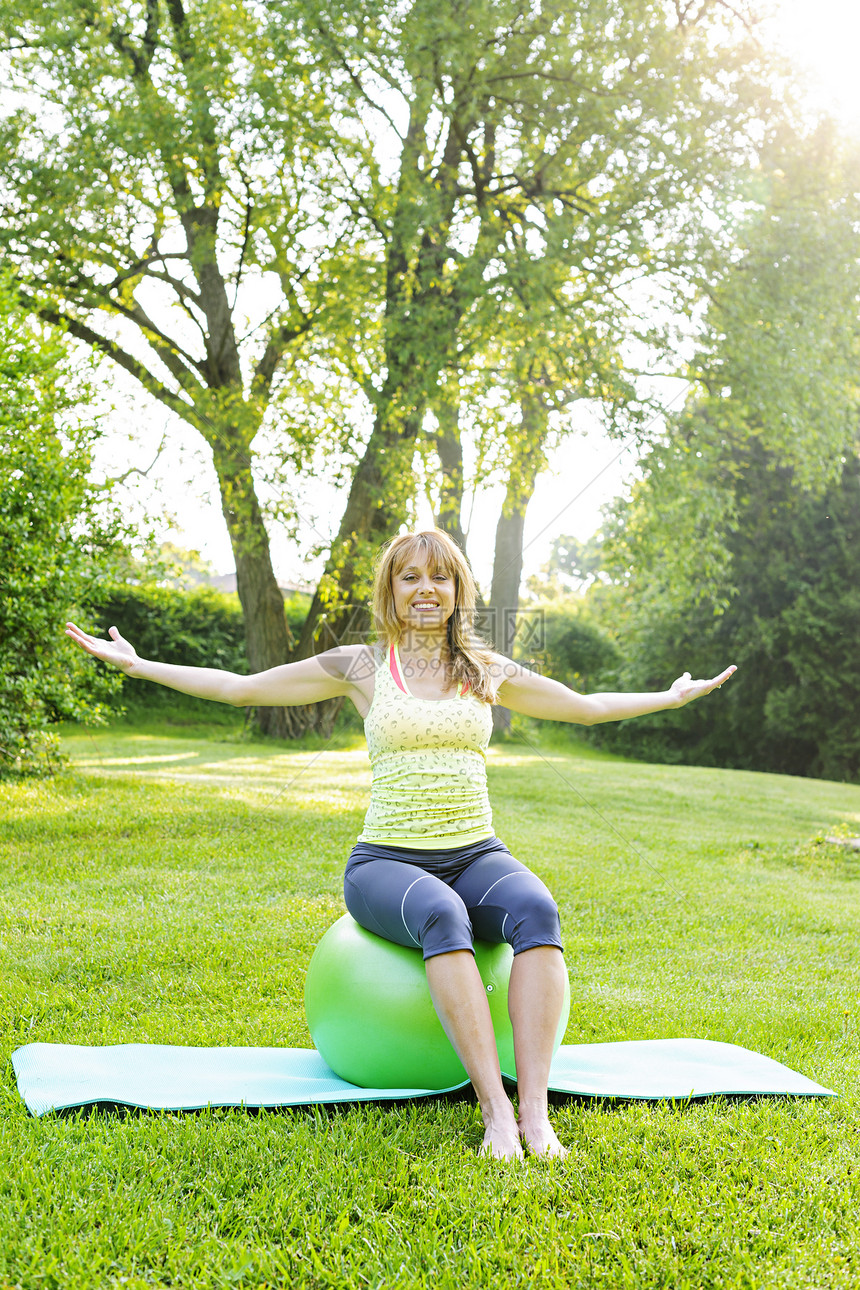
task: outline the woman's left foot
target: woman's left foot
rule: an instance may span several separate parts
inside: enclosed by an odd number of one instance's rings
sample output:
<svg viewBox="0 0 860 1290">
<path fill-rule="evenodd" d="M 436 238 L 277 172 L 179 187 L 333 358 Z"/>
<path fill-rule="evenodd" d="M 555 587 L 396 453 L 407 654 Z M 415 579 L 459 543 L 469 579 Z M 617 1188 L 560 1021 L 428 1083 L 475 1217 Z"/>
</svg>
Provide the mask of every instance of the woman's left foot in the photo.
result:
<svg viewBox="0 0 860 1290">
<path fill-rule="evenodd" d="M 532 1120 L 518 1119 L 518 1128 L 520 1139 L 528 1149 L 530 1154 L 539 1156 L 546 1159 L 563 1159 L 569 1153 L 559 1140 L 547 1117 L 541 1117 Z"/>
</svg>

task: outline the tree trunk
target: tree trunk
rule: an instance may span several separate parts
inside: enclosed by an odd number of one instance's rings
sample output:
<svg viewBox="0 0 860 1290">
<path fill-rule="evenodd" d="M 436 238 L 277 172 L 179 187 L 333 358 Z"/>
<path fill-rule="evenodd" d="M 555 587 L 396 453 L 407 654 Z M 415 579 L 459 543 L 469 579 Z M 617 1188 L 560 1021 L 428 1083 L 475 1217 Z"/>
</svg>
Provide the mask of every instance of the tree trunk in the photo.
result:
<svg viewBox="0 0 860 1290">
<path fill-rule="evenodd" d="M 354 476 L 339 531 L 306 619 L 295 656 L 302 659 L 315 653 L 317 640 L 323 648 L 369 639 L 370 630 L 368 570 L 381 544 L 396 533 L 407 513 L 407 504 L 414 488 L 412 456 L 424 406 L 399 414 L 393 397 L 387 408 L 380 409 L 364 455 Z"/>
<path fill-rule="evenodd" d="M 463 456 L 459 425 L 459 397 L 450 397 L 447 391 L 440 388 L 439 397 L 433 402 L 433 408 L 438 424 L 435 443 L 442 470 L 438 513 L 434 516 L 437 527 L 445 532 L 465 551 L 466 539 L 462 526 L 463 474 Z"/>
<path fill-rule="evenodd" d="M 497 524 L 494 557 L 489 623 L 497 651 L 507 657 L 511 656 L 516 632 L 519 592 L 523 560 L 523 536 L 525 515 L 528 499 L 520 500 L 519 489 L 513 490 L 509 482 L 502 513 Z M 511 712 L 507 709 L 497 705 L 493 710 L 494 730 L 507 731 L 511 726 Z"/>
<path fill-rule="evenodd" d="M 511 657 L 516 634 L 520 586 L 523 564 L 523 537 L 526 512 L 533 493 L 537 475 L 544 462 L 543 445 L 547 430 L 547 411 L 537 397 L 524 392 L 521 396 L 521 425 L 526 432 L 515 450 L 502 511 L 497 525 L 489 613 L 489 621 L 496 649 L 507 657 Z M 497 705 L 493 710 L 494 730 L 505 732 L 511 728 L 511 711 Z"/>
<path fill-rule="evenodd" d="M 213 457 L 221 492 L 222 510 L 230 537 L 236 564 L 238 594 L 243 612 L 249 669 L 253 673 L 281 665 L 290 659 L 290 647 L 284 611 L 284 602 L 273 571 L 268 538 L 256 494 L 251 468 L 246 452 L 230 453 L 220 446 L 214 450 Z M 299 710 L 279 707 L 262 707 L 255 710 L 255 724 L 262 734 L 282 738 L 294 737 L 304 727 L 292 715 Z"/>
</svg>

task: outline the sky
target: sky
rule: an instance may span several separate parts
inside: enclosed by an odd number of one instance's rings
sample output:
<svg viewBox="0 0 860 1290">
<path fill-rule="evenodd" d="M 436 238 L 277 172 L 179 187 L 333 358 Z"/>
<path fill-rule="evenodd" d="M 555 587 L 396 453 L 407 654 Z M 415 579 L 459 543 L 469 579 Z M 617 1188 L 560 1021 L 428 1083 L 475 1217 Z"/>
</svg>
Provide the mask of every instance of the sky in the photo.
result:
<svg viewBox="0 0 860 1290">
<path fill-rule="evenodd" d="M 133 519 L 141 534 L 150 531 L 156 539 L 199 552 L 219 574 L 233 571 L 235 564 L 221 513 L 217 481 L 208 452 L 190 427 L 185 427 L 155 402 L 143 397 L 121 378 L 113 383 L 116 411 L 110 415 L 112 429 L 97 454 L 99 473 L 112 477 L 123 475 L 131 465 L 149 474 L 131 473 L 122 490 L 125 515 Z M 619 493 L 637 458 L 631 441 L 608 439 L 594 411 L 581 404 L 567 442 L 553 454 L 550 466 L 540 477 L 528 511 L 524 546 L 524 577 L 538 572 L 548 559 L 553 539 L 563 533 L 586 539 L 601 525 L 601 506 Z M 488 592 L 492 569 L 495 527 L 505 493 L 503 484 L 482 488 L 475 497 L 467 496 L 464 520 L 469 529 L 469 553 L 479 584 Z M 319 482 L 303 489 L 298 508 L 300 546 L 307 550 L 314 544 L 334 538 L 347 494 Z M 306 560 L 276 524 L 269 526 L 275 572 L 283 582 L 296 583 L 311 581 L 321 573 L 323 559 Z M 684 393 L 685 382 L 667 379 L 664 383 L 666 403 Z M 428 501 L 419 502 L 418 526 L 431 527 L 434 519 Z M 260 500 L 277 500 L 275 493 L 260 484 Z M 160 457 L 157 451 L 169 423 L 171 432 Z"/>
<path fill-rule="evenodd" d="M 771 21 L 766 24 L 767 37 L 786 53 L 807 78 L 807 98 L 811 106 L 832 112 L 852 134 L 860 134 L 860 77 L 857 64 L 860 45 L 860 3 L 856 0 L 781 0 Z"/>
<path fill-rule="evenodd" d="M 580 406 L 569 435 L 553 455 L 529 506 L 525 531 L 524 576 L 538 573 L 549 557 L 552 540 L 565 533 L 586 540 L 600 525 L 602 508 L 623 490 L 632 477 L 636 459 L 632 447 L 607 437 L 594 414 Z M 219 504 L 217 483 L 205 449 L 191 428 L 180 427 L 146 475 L 130 475 L 125 493 L 127 509 L 143 527 L 152 526 L 156 538 L 199 551 L 221 574 L 235 568 Z M 857 70 L 857 52 L 860 47 L 860 0 L 777 0 L 772 17 L 764 25 L 767 41 L 781 49 L 806 76 L 806 97 L 811 109 L 831 111 L 848 131 L 860 135 L 860 77 Z M 111 430 L 104 441 L 98 466 L 108 475 L 122 474 L 130 466 L 149 468 L 163 437 L 169 414 L 117 379 L 114 387 L 117 409 L 110 417 Z M 479 583 L 488 591 L 495 526 L 503 494 L 503 487 L 485 488 L 474 500 L 469 525 L 469 551 Z M 325 486 L 303 492 L 299 548 L 334 535 L 346 497 Z M 273 560 L 280 579 L 290 582 L 313 581 L 321 571 L 321 560 L 303 560 L 301 550 L 274 526 L 271 533 Z M 667 379 L 657 389 L 664 407 L 683 398 L 684 383 Z M 421 525 L 433 523 L 428 505 L 418 510 Z"/>
</svg>

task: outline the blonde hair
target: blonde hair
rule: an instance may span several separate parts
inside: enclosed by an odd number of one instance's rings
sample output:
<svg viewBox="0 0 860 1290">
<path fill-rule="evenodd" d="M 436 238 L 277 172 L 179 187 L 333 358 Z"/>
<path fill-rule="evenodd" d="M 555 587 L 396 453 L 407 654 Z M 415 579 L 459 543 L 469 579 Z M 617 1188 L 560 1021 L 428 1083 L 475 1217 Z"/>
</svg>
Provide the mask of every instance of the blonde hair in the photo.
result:
<svg viewBox="0 0 860 1290">
<path fill-rule="evenodd" d="M 385 647 L 398 644 L 403 634 L 403 624 L 396 614 L 392 581 L 394 574 L 408 561 L 422 557 L 431 568 L 440 569 L 455 580 L 455 608 L 447 623 L 447 641 L 454 680 L 468 685 L 474 696 L 488 703 L 495 703 L 497 686 L 492 670 L 494 656 L 489 644 L 478 636 L 475 629 L 477 590 L 474 578 L 464 554 L 447 534 L 437 529 L 397 535 L 382 547 L 375 569 L 372 602 L 372 612 L 377 638 Z"/>
</svg>

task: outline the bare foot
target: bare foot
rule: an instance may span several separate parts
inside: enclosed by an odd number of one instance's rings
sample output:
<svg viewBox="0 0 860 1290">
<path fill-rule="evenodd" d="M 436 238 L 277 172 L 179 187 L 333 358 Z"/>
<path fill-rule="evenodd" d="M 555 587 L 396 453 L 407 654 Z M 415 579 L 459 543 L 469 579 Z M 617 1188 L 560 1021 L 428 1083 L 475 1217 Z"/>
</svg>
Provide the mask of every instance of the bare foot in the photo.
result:
<svg viewBox="0 0 860 1290">
<path fill-rule="evenodd" d="M 567 1149 L 561 1144 L 546 1115 L 525 1117 L 521 1115 L 517 1122 L 519 1135 L 522 1141 L 528 1148 L 530 1153 L 546 1159 L 564 1159 L 568 1153 Z"/>
<path fill-rule="evenodd" d="M 524 1155 L 517 1132 L 503 1131 L 498 1128 L 486 1128 L 479 1154 L 500 1160 L 524 1159 Z"/>
<path fill-rule="evenodd" d="M 499 1115 L 484 1113 L 485 1132 L 479 1154 L 502 1160 L 523 1159 L 523 1153 L 518 1130 L 512 1107 L 508 1104 L 508 1113 Z"/>
</svg>

